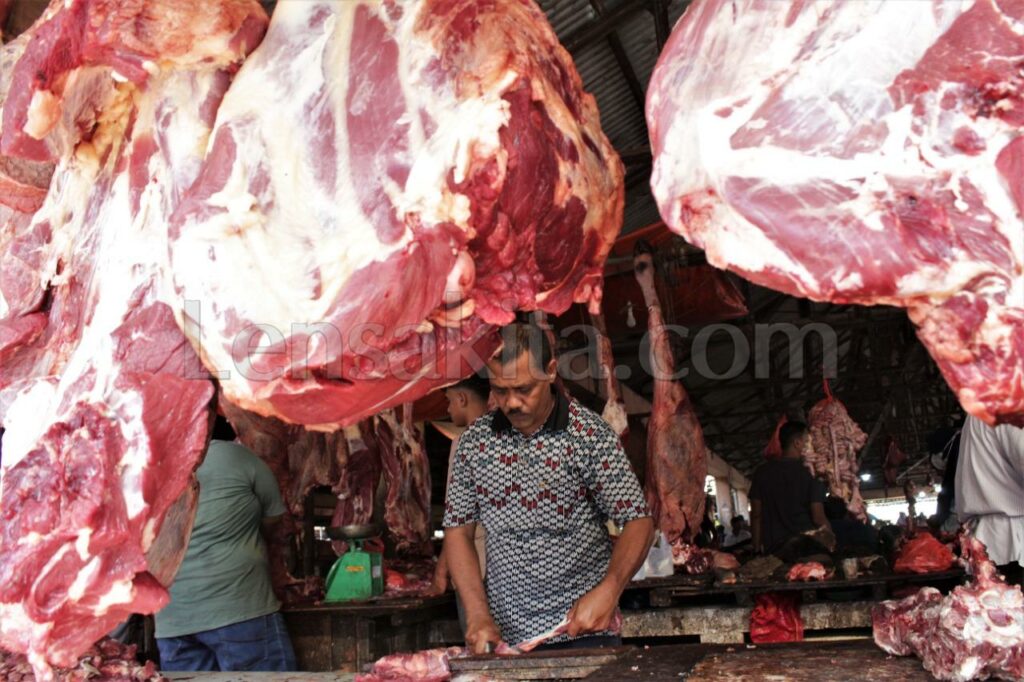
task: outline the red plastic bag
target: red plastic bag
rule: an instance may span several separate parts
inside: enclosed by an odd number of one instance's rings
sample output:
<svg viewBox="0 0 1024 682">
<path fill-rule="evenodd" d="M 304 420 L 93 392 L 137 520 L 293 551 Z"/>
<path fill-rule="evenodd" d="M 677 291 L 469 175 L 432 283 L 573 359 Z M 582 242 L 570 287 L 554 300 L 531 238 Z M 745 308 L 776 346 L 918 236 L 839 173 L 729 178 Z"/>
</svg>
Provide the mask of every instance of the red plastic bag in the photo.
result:
<svg viewBox="0 0 1024 682">
<path fill-rule="evenodd" d="M 790 592 L 786 593 L 775 592 L 756 595 L 754 608 L 750 618 L 750 626 L 751 642 L 758 643 L 802 642 L 804 628 L 799 609 L 801 600 L 799 593 Z"/>
<path fill-rule="evenodd" d="M 894 571 L 898 573 L 927 573 L 947 571 L 954 564 L 954 557 L 952 551 L 928 532 L 921 532 L 905 542 L 899 551 L 898 556 L 894 564 Z"/>
</svg>

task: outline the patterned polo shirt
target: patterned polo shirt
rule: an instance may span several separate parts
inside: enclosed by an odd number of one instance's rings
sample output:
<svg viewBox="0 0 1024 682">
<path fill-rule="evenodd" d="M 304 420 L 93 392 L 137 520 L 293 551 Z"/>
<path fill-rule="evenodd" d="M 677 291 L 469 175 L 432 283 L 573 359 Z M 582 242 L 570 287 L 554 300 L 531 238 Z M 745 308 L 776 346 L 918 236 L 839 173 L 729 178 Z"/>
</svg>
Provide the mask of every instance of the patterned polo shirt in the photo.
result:
<svg viewBox="0 0 1024 682">
<path fill-rule="evenodd" d="M 505 642 L 516 643 L 548 631 L 560 622 L 575 602 L 605 577 L 613 548 L 604 522 L 609 519 L 621 526 L 632 520 L 649 516 L 641 487 L 614 431 L 597 414 L 556 392 L 556 404 L 546 423 L 530 437 L 522 435 L 499 410 L 479 418 L 460 438 L 447 496 L 444 526 L 448 528 L 475 522 L 486 529 L 487 569 L 486 589 L 490 610 Z M 564 635 L 550 641 L 554 642 L 570 639 Z"/>
</svg>

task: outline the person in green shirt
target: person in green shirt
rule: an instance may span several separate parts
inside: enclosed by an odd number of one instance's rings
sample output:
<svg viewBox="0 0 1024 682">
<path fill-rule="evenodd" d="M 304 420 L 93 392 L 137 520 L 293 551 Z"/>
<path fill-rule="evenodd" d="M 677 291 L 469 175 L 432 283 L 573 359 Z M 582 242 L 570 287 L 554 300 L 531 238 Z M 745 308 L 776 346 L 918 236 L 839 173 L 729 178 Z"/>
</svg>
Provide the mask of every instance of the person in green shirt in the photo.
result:
<svg viewBox="0 0 1024 682">
<path fill-rule="evenodd" d="M 243 445 L 232 442 L 235 433 L 220 416 L 204 460 L 196 472 L 200 486 L 197 513 L 185 557 L 170 590 L 171 602 L 155 616 L 157 643 L 164 671 L 294 671 L 295 657 L 272 587 L 264 535 L 273 539 L 285 511 L 277 482 L 267 465 Z"/>
</svg>

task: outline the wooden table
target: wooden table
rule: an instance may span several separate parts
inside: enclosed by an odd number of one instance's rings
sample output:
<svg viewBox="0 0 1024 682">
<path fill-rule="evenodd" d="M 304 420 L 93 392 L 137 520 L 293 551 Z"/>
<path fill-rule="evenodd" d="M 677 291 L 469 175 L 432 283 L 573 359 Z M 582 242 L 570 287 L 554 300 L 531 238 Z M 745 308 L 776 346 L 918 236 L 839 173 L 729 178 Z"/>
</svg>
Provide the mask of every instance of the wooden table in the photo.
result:
<svg viewBox="0 0 1024 682">
<path fill-rule="evenodd" d="M 169 672 L 162 675 L 175 682 L 319 682 L 352 682 L 355 678 L 355 673 L 278 673 L 256 672 Z"/>
<path fill-rule="evenodd" d="M 331 671 L 358 672 L 381 657 L 392 653 L 416 651 L 443 645 L 436 634 L 440 623 L 457 620 L 453 594 L 449 593 L 436 597 L 417 597 L 378 599 L 361 602 L 349 602 L 293 607 L 283 611 L 300 670 L 320 672 Z"/>
<path fill-rule="evenodd" d="M 626 588 L 626 593 L 646 593 L 651 607 L 666 607 L 697 598 L 709 599 L 721 603 L 731 602 L 749 606 L 753 596 L 759 593 L 782 591 L 799 591 L 813 597 L 829 593 L 861 591 L 867 597 L 877 601 L 891 597 L 894 590 L 907 586 L 919 587 L 925 585 L 952 587 L 962 582 L 965 574 L 961 568 L 938 573 L 917 574 L 889 573 L 878 575 L 866 575 L 850 580 L 834 577 L 825 581 L 792 582 L 784 580 L 763 580 L 730 584 L 716 584 L 708 574 L 702 582 L 699 576 L 678 575 L 632 582 Z"/>
<path fill-rule="evenodd" d="M 821 680 L 859 682 L 928 682 L 934 679 L 922 667 L 920 661 L 912 657 L 900 658 L 889 656 L 868 639 L 846 642 L 804 642 L 797 644 L 765 645 L 670 645 L 639 649 L 602 668 L 586 678 L 587 682 L 620 682 L 624 680 L 688 680 L 692 682 L 808 682 Z"/>
</svg>

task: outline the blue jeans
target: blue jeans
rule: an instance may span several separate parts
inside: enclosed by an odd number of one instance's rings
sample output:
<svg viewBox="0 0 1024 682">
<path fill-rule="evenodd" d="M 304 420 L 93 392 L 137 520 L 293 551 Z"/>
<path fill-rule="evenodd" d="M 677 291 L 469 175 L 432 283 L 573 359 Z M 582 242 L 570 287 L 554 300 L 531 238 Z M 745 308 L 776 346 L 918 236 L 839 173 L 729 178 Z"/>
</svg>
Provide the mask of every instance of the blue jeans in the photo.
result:
<svg viewBox="0 0 1024 682">
<path fill-rule="evenodd" d="M 296 667 L 295 657 L 283 618 L 279 612 L 214 629 L 178 637 L 158 638 L 157 643 L 161 660 L 160 669 L 168 671 L 294 671 Z"/>
</svg>

